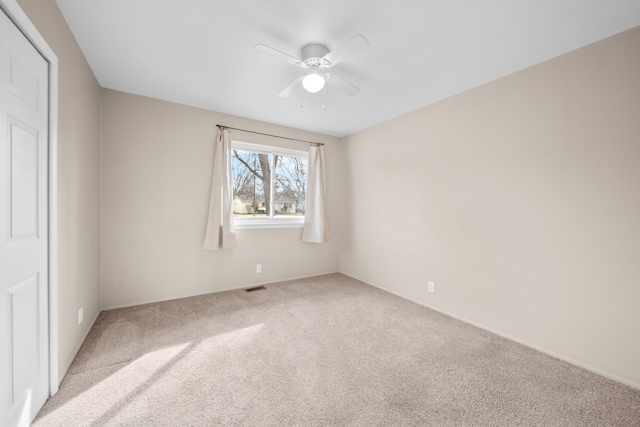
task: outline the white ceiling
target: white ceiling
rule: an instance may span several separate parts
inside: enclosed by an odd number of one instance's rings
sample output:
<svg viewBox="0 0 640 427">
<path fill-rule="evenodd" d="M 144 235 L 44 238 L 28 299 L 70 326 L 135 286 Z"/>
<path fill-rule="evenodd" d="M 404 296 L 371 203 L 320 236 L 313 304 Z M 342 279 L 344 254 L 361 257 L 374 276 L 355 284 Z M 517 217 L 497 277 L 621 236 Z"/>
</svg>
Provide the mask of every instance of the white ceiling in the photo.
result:
<svg viewBox="0 0 640 427">
<path fill-rule="evenodd" d="M 640 0 L 230 0 L 56 0 L 99 82 L 103 87 L 336 136 L 344 136 L 615 34 L 640 24 Z M 356 34 L 363 34 L 372 45 L 369 49 L 335 66 L 332 71 L 361 88 L 360 93 L 351 98 L 328 86 L 325 101 L 322 94 L 302 94 L 302 88 L 287 99 L 275 95 L 302 71 L 278 58 L 252 49 L 255 44 L 262 43 L 297 57 L 304 44 L 320 43 L 332 50 Z"/>
</svg>

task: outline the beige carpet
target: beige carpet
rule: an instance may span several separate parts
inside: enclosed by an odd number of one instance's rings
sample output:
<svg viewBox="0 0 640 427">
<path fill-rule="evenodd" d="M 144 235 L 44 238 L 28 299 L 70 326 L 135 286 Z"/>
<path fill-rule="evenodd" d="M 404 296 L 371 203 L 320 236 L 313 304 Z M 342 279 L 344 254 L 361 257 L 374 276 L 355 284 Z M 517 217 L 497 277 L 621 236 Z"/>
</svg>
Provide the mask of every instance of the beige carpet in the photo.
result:
<svg viewBox="0 0 640 427">
<path fill-rule="evenodd" d="M 54 398 L 48 401 L 35 422 L 36 426 L 374 426 L 640 426 L 640 392 L 381 291 L 338 273 L 314 278 L 267 285 L 265 290 L 246 292 L 240 290 L 102 312 Z"/>
</svg>

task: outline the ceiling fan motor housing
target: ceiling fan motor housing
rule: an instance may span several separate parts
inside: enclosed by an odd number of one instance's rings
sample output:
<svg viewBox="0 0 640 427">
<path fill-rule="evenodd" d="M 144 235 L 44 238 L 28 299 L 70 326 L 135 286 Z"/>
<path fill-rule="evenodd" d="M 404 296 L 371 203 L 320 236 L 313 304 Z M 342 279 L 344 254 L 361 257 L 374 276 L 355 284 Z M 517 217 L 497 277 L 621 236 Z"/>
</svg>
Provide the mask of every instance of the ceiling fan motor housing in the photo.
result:
<svg viewBox="0 0 640 427">
<path fill-rule="evenodd" d="M 322 58 L 330 52 L 325 46 L 317 44 L 310 44 L 303 47 L 301 53 L 302 58 L 306 67 L 315 66 L 321 68 L 330 67 L 331 63 L 325 59 Z"/>
</svg>

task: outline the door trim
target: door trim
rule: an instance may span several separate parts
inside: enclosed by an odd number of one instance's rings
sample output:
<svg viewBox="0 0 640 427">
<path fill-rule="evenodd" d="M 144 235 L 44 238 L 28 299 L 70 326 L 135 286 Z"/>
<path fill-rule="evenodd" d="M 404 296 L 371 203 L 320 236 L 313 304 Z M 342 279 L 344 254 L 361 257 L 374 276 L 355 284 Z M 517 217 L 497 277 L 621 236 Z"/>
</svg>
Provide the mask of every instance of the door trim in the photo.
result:
<svg viewBox="0 0 640 427">
<path fill-rule="evenodd" d="M 58 170 L 58 59 L 54 52 L 15 0 L 0 0 L 0 6 L 40 53 L 48 63 L 49 67 L 49 154 L 48 164 L 49 170 L 48 194 L 49 210 L 48 214 L 49 242 L 48 252 L 49 256 L 49 372 L 49 395 L 52 396 L 57 393 L 59 384 L 58 370 L 58 270 Z"/>
</svg>

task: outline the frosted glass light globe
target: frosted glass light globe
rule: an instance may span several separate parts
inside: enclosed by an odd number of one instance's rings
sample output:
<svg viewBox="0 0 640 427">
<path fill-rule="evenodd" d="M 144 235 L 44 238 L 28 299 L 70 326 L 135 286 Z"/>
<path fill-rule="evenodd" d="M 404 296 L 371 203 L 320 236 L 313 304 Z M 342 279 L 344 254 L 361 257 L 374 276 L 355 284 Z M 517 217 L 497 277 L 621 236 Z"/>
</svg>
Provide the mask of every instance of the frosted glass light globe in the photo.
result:
<svg viewBox="0 0 640 427">
<path fill-rule="evenodd" d="M 317 72 L 314 71 L 307 74 L 302 80 L 302 84 L 305 90 L 311 93 L 316 93 L 322 89 L 325 84 L 325 80 L 324 76 Z"/>
</svg>

